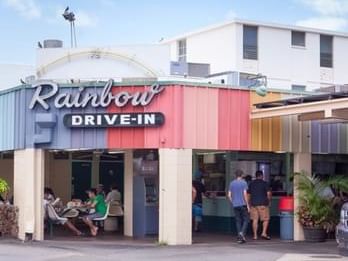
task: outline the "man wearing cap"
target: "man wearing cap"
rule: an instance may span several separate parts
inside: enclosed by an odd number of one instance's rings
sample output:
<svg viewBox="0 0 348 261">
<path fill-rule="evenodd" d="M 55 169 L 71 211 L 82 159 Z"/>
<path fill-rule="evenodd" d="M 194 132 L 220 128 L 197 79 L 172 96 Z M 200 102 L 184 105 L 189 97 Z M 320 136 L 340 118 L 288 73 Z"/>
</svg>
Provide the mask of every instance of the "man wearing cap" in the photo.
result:
<svg viewBox="0 0 348 261">
<path fill-rule="evenodd" d="M 97 193 L 97 195 L 102 195 L 105 199 L 105 194 L 104 185 L 102 184 L 98 184 L 96 189 Z"/>
<path fill-rule="evenodd" d="M 89 226 L 92 236 L 96 236 L 98 231 L 98 227 L 93 224 L 93 219 L 97 218 L 101 218 L 105 216 L 107 209 L 104 198 L 101 194 L 97 194 L 97 190 L 93 188 L 92 188 L 85 192 L 87 192 L 89 197 L 89 201 L 87 204 L 88 208 L 95 209 L 95 212 L 87 215 L 88 216 L 83 217 L 83 220 L 85 224 Z"/>
</svg>

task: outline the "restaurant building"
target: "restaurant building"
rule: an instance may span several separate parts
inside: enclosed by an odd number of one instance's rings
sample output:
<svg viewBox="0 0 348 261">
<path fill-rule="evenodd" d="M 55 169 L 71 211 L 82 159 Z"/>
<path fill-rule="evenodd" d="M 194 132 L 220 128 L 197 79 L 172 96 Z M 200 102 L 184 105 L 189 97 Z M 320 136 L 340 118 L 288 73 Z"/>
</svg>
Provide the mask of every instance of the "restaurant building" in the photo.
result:
<svg viewBox="0 0 348 261">
<path fill-rule="evenodd" d="M 253 116 L 254 104 L 301 96 L 308 93 L 283 92 L 270 89 L 265 97 L 258 96 L 254 90 L 235 86 L 210 84 L 206 79 L 170 77 L 169 48 L 163 45 L 110 48 L 86 49 L 43 48 L 38 51 L 37 81 L 0 92 L 0 176 L 10 182 L 15 205 L 19 207 L 19 238 L 24 239 L 29 236 L 36 240 L 44 240 L 43 211 L 42 202 L 44 186 L 49 186 L 65 203 L 72 198 L 84 198 L 86 189 L 101 183 L 106 187 L 116 181 L 123 196 L 124 214 L 123 232 L 125 236 L 141 237 L 150 234 L 158 234 L 158 241 L 172 245 L 192 243 L 192 180 L 199 168 L 203 166 L 205 183 L 210 195 L 203 203 L 203 230 L 215 232 L 234 232 L 233 211 L 226 197 L 226 190 L 237 168 L 252 176 L 258 168 L 263 170 L 267 181 L 275 183 L 271 214 L 271 233 L 278 233 L 279 223 L 277 203 L 280 196 L 294 194 L 296 207 L 297 199 L 290 176 L 295 171 L 303 171 L 333 174 L 338 170 L 348 170 L 346 155 L 348 151 L 347 126 L 339 123 L 325 124 L 315 121 L 299 121 L 295 114 Z M 295 240 L 302 239 L 300 227 L 295 224 Z"/>
</svg>

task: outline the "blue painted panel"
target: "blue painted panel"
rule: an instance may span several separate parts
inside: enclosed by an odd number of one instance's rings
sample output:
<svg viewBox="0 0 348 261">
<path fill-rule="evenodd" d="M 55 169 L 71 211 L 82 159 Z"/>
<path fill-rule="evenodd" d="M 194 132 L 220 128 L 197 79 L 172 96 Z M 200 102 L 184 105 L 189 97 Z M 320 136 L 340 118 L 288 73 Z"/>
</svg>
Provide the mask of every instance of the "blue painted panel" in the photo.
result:
<svg viewBox="0 0 348 261">
<path fill-rule="evenodd" d="M 25 127 L 26 131 L 25 136 L 25 141 L 26 147 L 35 147 L 47 149 L 80 149 L 82 148 L 87 149 L 107 148 L 106 133 L 106 129 L 74 129 L 66 128 L 63 123 L 63 118 L 66 113 L 86 113 L 105 112 L 105 108 L 100 108 L 96 109 L 91 107 L 83 109 L 70 109 L 66 108 L 60 109 L 56 109 L 53 104 L 53 100 L 49 100 L 50 110 L 46 111 L 41 106 L 37 106 L 33 109 L 29 111 L 29 104 L 33 94 L 33 89 L 26 89 L 25 106 L 27 112 L 26 117 L 26 123 Z M 34 134 L 40 134 L 43 130 L 35 122 L 35 115 L 38 113 L 51 113 L 56 115 L 57 119 L 56 124 L 52 130 L 52 139 L 51 143 L 39 144 L 35 144 L 34 139 Z M 100 93 L 103 89 L 95 87 L 89 87 L 86 91 L 90 93 Z M 64 88 L 64 92 L 74 94 L 79 90 L 75 87 Z"/>
<path fill-rule="evenodd" d="M 15 96 L 16 96 L 15 92 L 10 92 L 0 96 L 0 150 L 4 151 L 5 150 L 13 150 L 15 147 Z"/>
</svg>

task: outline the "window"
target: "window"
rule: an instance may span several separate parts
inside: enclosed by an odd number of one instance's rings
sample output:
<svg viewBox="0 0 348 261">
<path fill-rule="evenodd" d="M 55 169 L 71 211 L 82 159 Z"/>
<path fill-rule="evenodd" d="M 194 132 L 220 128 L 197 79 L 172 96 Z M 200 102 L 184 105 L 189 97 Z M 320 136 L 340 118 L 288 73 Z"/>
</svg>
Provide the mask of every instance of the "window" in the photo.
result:
<svg viewBox="0 0 348 261">
<path fill-rule="evenodd" d="M 325 67 L 332 68 L 333 66 L 333 38 L 332 36 L 324 35 L 320 35 L 320 67 Z"/>
<path fill-rule="evenodd" d="M 292 46 L 296 46 L 305 47 L 305 32 L 296 31 L 292 31 L 291 34 L 291 42 Z"/>
<path fill-rule="evenodd" d="M 274 195 L 278 196 L 282 195 L 286 195 L 286 191 L 291 190 L 290 177 L 290 166 L 285 153 L 244 152 L 200 151 L 195 153 L 194 160 L 195 170 L 193 173 L 193 178 L 203 177 L 206 190 L 210 195 L 219 196 L 225 196 L 225 193 L 234 177 L 235 171 L 239 169 L 245 173 L 245 180 L 249 183 L 255 176 L 255 170 L 262 170 L 264 174 L 264 179 L 269 183 Z"/>
<path fill-rule="evenodd" d="M 178 61 L 185 62 L 186 62 L 186 39 L 183 39 L 178 41 Z"/>
<path fill-rule="evenodd" d="M 306 86 L 304 85 L 297 85 L 293 84 L 295 85 L 291 85 L 291 89 L 294 91 L 305 91 L 306 90 Z"/>
<path fill-rule="evenodd" d="M 258 50 L 257 46 L 258 38 L 258 29 L 256 26 L 252 26 L 244 25 L 243 28 L 243 57 L 244 59 L 248 59 L 257 60 L 258 58 Z"/>
</svg>

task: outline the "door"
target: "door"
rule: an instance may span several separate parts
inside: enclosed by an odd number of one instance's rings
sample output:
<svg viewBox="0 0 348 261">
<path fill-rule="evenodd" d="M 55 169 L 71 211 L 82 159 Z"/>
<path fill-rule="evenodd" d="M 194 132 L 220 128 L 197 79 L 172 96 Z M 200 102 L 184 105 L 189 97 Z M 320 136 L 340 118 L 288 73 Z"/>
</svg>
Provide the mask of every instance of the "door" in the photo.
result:
<svg viewBox="0 0 348 261">
<path fill-rule="evenodd" d="M 120 192 L 122 196 L 122 201 L 123 203 L 124 187 L 124 162 L 122 161 L 100 161 L 99 170 L 99 183 L 104 185 L 104 190 L 105 188 L 106 193 L 109 192 L 110 188 L 111 185 L 116 184 L 118 189 Z"/>
<path fill-rule="evenodd" d="M 92 164 L 91 162 L 75 161 L 73 162 L 72 163 L 72 198 L 75 198 L 83 200 L 83 201 L 87 199 L 87 197 L 86 190 L 90 188 L 91 188 L 91 178 Z"/>
</svg>

